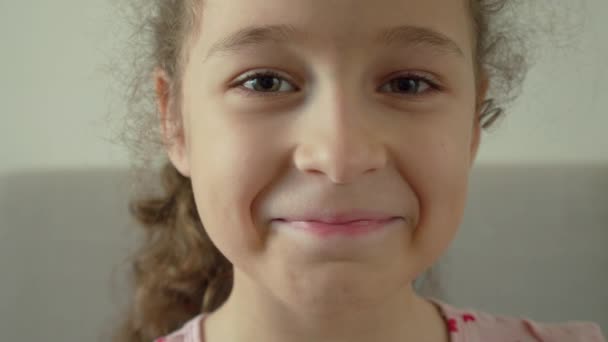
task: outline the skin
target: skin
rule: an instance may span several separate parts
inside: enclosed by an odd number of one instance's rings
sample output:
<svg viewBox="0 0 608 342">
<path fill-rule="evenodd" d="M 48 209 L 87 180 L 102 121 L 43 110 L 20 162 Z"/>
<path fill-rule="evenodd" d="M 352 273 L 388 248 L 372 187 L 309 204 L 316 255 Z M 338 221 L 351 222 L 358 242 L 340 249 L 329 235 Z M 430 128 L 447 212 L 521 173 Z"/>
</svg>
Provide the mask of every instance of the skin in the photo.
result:
<svg viewBox="0 0 608 342">
<path fill-rule="evenodd" d="M 469 172 L 476 155 L 480 139 L 478 109 L 487 89 L 486 79 L 475 86 L 470 19 L 464 1 L 448 0 L 207 0 L 199 32 L 192 42 L 184 74 L 182 103 L 169 91 L 167 76 L 158 68 L 155 75 L 161 123 L 169 158 L 180 173 L 191 178 L 197 207 L 211 240 L 234 265 L 234 286 L 229 300 L 205 321 L 205 341 L 307 341 L 448 341 L 448 334 L 437 307 L 414 292 L 411 282 L 438 259 L 451 243 L 461 222 L 466 200 Z M 330 246 L 296 236 L 270 220 L 307 209 L 341 210 L 351 208 L 376 209 L 404 217 L 371 242 L 359 246 L 348 240 Z M 205 58 L 211 47 L 221 38 L 245 26 L 257 24 L 289 24 L 308 33 L 308 41 L 295 40 L 289 44 L 270 43 Z M 464 55 L 441 53 L 426 46 L 408 47 L 373 45 L 371 37 L 382 28 L 405 24 L 427 27 L 445 34 L 461 48 Z M 242 76 L 255 70 L 279 72 L 281 88 L 268 96 L 246 96 L 246 91 L 254 92 L 265 87 L 233 83 Z M 410 72 L 435 77 L 442 89 L 428 94 L 425 83 L 410 93 L 397 86 L 387 86 L 392 79 Z"/>
</svg>

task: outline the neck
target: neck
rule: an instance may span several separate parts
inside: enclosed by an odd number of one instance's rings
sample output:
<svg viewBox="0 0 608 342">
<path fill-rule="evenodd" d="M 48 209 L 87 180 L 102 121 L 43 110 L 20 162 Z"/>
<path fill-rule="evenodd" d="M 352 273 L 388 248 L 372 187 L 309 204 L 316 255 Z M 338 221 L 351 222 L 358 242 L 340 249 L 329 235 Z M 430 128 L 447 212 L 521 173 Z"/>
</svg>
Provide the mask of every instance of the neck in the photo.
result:
<svg viewBox="0 0 608 342">
<path fill-rule="evenodd" d="M 445 323 L 437 307 L 426 299 L 418 296 L 409 284 L 390 294 L 383 296 L 374 302 L 353 302 L 334 306 L 321 298 L 315 305 L 299 305 L 295 307 L 278 299 L 266 290 L 256 285 L 245 275 L 235 270 L 233 287 L 230 297 L 220 308 L 212 313 L 204 322 L 204 342 L 228 341 L 233 342 L 257 341 L 280 342 L 307 342 L 311 341 L 328 342 L 369 342 L 374 341 L 397 342 L 419 341 L 428 342 L 448 342 L 449 338 Z"/>
</svg>

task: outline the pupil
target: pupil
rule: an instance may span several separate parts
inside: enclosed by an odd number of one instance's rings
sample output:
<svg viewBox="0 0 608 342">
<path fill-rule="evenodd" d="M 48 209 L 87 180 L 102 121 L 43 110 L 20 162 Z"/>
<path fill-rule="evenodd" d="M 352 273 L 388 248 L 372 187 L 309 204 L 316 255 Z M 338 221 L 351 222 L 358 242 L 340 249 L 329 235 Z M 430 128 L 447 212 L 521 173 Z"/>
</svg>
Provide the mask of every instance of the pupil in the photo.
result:
<svg viewBox="0 0 608 342">
<path fill-rule="evenodd" d="M 398 81 L 398 86 L 399 90 L 406 91 L 411 90 L 413 87 L 415 90 L 416 86 L 416 81 L 412 79 L 401 79 L 399 80 Z"/>
<path fill-rule="evenodd" d="M 263 76 L 258 79 L 259 82 L 261 87 L 265 90 L 272 89 L 272 88 L 274 85 L 274 77 L 267 76 Z"/>
</svg>

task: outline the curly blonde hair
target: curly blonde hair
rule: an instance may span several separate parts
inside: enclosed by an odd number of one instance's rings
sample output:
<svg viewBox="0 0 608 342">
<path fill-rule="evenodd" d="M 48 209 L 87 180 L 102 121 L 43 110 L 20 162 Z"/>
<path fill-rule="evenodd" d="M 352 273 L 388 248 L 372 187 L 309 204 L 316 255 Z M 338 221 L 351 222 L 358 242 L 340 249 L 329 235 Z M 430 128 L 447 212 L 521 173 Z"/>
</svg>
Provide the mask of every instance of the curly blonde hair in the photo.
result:
<svg viewBox="0 0 608 342">
<path fill-rule="evenodd" d="M 162 68 L 170 79 L 172 92 L 179 94 L 187 50 L 197 32 L 203 8 L 203 0 L 130 0 L 126 13 L 134 27 L 129 43 L 132 64 L 127 66 L 127 77 L 118 76 L 128 81 L 127 105 L 129 110 L 119 139 L 129 148 L 136 185 L 143 186 L 142 192 L 135 190 L 128 209 L 141 225 L 145 237 L 138 249 L 130 258 L 129 280 L 134 294 L 113 337 L 116 342 L 148 342 L 177 329 L 190 319 L 202 312 L 213 312 L 227 299 L 232 287 L 232 265 L 210 240 L 197 213 L 190 179 L 181 175 L 166 158 L 158 122 L 158 116 L 151 74 L 155 68 Z M 490 79 L 489 97 L 484 101 L 481 111 L 482 128 L 487 129 L 503 114 L 503 107 L 517 96 L 528 67 L 519 35 L 513 34 L 513 23 L 498 20 L 514 0 L 468 0 L 470 5 L 472 31 L 475 37 L 475 70 L 477 77 L 482 70 Z M 141 175 L 151 170 L 161 169 L 162 193 L 153 195 L 147 192 L 148 184 Z M 425 281 L 418 291 L 436 294 L 439 290 L 431 268 L 423 277 Z M 152 161 L 161 156 L 161 164 L 154 168 Z"/>
</svg>

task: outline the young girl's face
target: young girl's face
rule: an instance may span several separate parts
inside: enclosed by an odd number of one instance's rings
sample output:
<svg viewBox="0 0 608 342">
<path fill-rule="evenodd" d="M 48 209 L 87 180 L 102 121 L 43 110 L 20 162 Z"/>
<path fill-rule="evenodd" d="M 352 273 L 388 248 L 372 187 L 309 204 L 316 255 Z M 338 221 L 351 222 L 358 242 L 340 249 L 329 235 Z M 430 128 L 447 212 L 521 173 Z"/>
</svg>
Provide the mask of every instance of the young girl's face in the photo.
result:
<svg viewBox="0 0 608 342">
<path fill-rule="evenodd" d="M 469 169 L 473 162 L 479 142 L 479 126 L 476 117 L 476 91 L 473 67 L 471 21 L 466 0 L 205 0 L 199 35 L 193 41 L 184 78 L 183 115 L 186 145 L 169 150 L 172 162 L 183 174 L 191 177 L 197 208 L 210 238 L 239 271 L 287 302 L 302 304 L 324 300 L 337 301 L 383 295 L 411 282 L 444 252 L 459 226 L 464 209 Z M 335 237 L 326 239 L 300 231 L 277 219 L 313 214 L 330 214 L 363 209 L 399 217 L 380 231 L 357 238 Z"/>
</svg>

